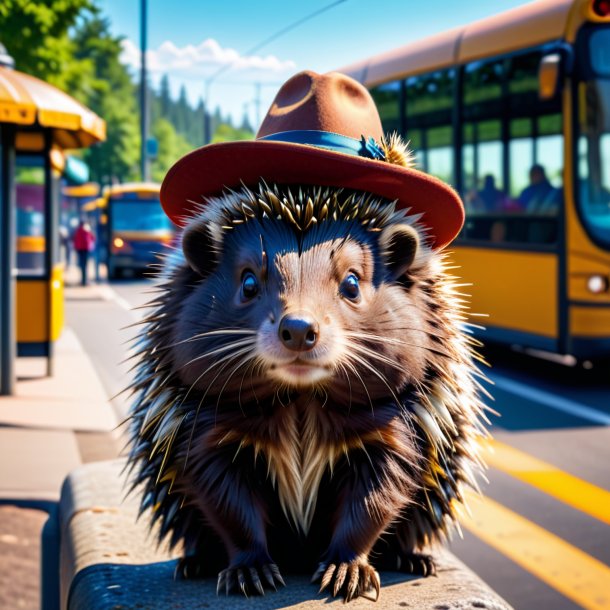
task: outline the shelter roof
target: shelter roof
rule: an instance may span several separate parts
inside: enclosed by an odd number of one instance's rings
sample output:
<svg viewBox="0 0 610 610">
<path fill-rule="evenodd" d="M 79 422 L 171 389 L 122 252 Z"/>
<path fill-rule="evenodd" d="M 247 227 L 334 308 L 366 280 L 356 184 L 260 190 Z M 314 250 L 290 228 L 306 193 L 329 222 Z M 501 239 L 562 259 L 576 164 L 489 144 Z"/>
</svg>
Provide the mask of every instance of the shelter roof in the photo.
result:
<svg viewBox="0 0 610 610">
<path fill-rule="evenodd" d="M 106 124 L 104 120 L 61 90 L 37 78 L 7 67 L 0 66 L 0 123 L 9 123 L 26 126 L 37 125 L 41 127 L 54 129 L 53 136 L 55 144 L 65 149 L 86 147 L 96 142 L 106 140 Z"/>
</svg>

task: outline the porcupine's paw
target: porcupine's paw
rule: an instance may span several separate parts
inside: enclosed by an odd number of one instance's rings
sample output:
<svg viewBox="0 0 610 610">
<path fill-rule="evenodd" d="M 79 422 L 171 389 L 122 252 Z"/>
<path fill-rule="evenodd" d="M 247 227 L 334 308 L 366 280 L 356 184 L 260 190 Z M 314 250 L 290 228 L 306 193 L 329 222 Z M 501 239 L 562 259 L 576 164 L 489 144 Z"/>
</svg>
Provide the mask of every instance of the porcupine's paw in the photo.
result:
<svg viewBox="0 0 610 610">
<path fill-rule="evenodd" d="M 209 574 L 210 569 L 206 562 L 200 557 L 195 555 L 193 556 L 187 556 L 179 558 L 174 571 L 174 579 L 190 579 L 203 578 L 204 576 Z"/>
<path fill-rule="evenodd" d="M 234 590 L 239 590 L 247 597 L 251 594 L 265 595 L 265 586 L 272 588 L 277 591 L 277 585 L 285 586 L 285 583 L 276 564 L 272 563 L 266 563 L 253 566 L 231 566 L 220 572 L 218 576 L 217 587 L 217 595 L 224 591 L 228 595 Z"/>
<path fill-rule="evenodd" d="M 359 596 L 377 601 L 380 591 L 380 579 L 378 573 L 368 562 L 366 558 L 359 557 L 349 562 L 322 562 L 312 578 L 312 582 L 320 581 L 320 592 L 324 591 L 327 587 L 332 591 L 332 595 L 336 597 L 341 593 L 346 603 Z M 367 594 L 374 592 L 374 597 Z"/>
<path fill-rule="evenodd" d="M 436 565 L 431 555 L 416 553 L 410 553 L 406 554 L 399 554 L 397 557 L 397 564 L 396 569 L 399 571 L 416 575 L 420 575 L 424 577 L 431 576 L 436 576 Z"/>
</svg>

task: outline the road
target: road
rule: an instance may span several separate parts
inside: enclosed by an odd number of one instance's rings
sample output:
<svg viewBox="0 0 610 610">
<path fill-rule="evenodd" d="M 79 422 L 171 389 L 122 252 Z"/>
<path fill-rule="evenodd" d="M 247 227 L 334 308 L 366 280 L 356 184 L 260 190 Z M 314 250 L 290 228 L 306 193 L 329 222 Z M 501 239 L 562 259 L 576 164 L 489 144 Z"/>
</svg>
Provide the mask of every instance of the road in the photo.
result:
<svg viewBox="0 0 610 610">
<path fill-rule="evenodd" d="M 493 406 L 502 416 L 491 416 L 495 453 L 488 455 L 490 484 L 483 486 L 484 500 L 470 500 L 472 518 L 465 515 L 462 523 L 463 539 L 456 535 L 451 544 L 452 551 L 518 610 L 561 610 L 610 608 L 610 441 L 610 374 L 604 370 L 579 371 L 520 355 L 496 350 L 485 353 L 492 366 L 487 374 L 495 385 L 490 390 L 495 400 Z M 141 310 L 132 310 L 150 299 L 151 284 L 146 280 L 132 280 L 104 286 L 95 299 L 74 299 L 67 302 L 67 319 L 93 361 L 110 396 L 115 395 L 129 384 L 129 364 L 117 364 L 127 356 L 126 342 L 135 332 L 134 328 L 120 330 L 141 320 Z M 126 414 L 127 400 L 122 395 L 112 401 L 120 415 Z"/>
</svg>

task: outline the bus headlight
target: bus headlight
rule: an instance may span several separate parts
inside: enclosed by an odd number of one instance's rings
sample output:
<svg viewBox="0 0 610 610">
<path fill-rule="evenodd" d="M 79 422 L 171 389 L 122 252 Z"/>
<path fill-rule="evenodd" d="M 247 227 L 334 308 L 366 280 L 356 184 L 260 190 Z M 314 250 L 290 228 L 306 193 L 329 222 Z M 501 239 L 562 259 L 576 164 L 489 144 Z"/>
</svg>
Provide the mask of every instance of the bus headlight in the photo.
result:
<svg viewBox="0 0 610 610">
<path fill-rule="evenodd" d="M 124 242 L 122 238 L 118 237 L 115 237 L 113 241 L 113 245 L 118 249 L 122 248 L 124 246 Z"/>
<path fill-rule="evenodd" d="M 601 275 L 595 274 L 597 275 L 591 275 L 587 280 L 587 287 L 590 292 L 594 294 L 600 294 L 608 291 L 609 285 L 609 281 L 607 277 Z"/>
</svg>

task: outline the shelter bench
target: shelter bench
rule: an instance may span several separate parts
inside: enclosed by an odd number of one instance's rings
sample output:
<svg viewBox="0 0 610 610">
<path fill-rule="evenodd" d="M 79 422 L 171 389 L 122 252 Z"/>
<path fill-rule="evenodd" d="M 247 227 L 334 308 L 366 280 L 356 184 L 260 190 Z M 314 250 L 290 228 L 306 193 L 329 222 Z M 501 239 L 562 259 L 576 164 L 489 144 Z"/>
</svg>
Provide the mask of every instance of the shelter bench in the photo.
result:
<svg viewBox="0 0 610 610">
<path fill-rule="evenodd" d="M 331 600 L 326 594 L 318 595 L 316 586 L 309 583 L 309 576 L 284 574 L 287 586 L 262 597 L 216 596 L 216 579 L 190 580 L 174 580 L 173 576 L 179 551 L 170 554 L 166 548 L 157 546 L 155 534 L 149 531 L 146 515 L 137 521 L 138 497 L 124 498 L 123 459 L 85 464 L 71 472 L 63 483 L 59 508 L 56 514 L 51 514 L 43 532 L 42 583 L 42 610 L 103 610 L 215 608 L 221 609 L 294 608 L 302 609 L 325 608 L 334 605 L 345 608 L 342 599 Z M 509 606 L 471 571 L 446 550 L 434 548 L 432 552 L 437 565 L 437 577 L 420 578 L 399 573 L 385 572 L 381 574 L 382 586 L 378 608 L 433 610 L 473 609 L 511 610 Z M 351 602 L 347 608 L 372 608 L 371 601 L 360 598 Z"/>
</svg>

